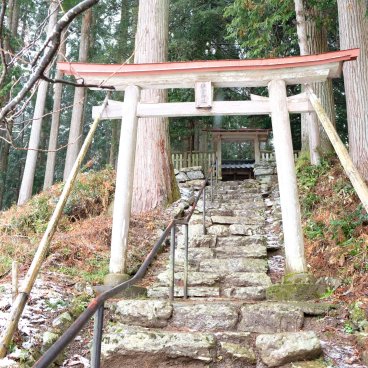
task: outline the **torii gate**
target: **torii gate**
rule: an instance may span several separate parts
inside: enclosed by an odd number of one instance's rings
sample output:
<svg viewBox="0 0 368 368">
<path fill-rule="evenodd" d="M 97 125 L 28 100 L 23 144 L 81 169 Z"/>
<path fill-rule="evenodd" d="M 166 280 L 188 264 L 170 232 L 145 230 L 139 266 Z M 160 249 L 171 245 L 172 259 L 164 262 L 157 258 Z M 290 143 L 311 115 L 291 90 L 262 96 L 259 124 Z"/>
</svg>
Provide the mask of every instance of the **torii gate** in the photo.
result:
<svg viewBox="0 0 368 368">
<path fill-rule="evenodd" d="M 309 113 L 314 111 L 307 93 L 287 97 L 286 85 L 305 84 L 324 81 L 328 78 L 340 78 L 343 62 L 355 60 L 359 53 L 359 48 L 316 55 L 269 59 L 245 60 L 226 60 L 140 64 L 112 65 L 77 63 L 58 63 L 58 68 L 63 72 L 98 88 L 103 86 L 125 91 L 124 102 L 110 101 L 103 115 L 104 119 L 122 119 L 122 125 L 119 148 L 111 247 L 110 272 L 114 274 L 126 274 L 127 240 L 131 207 L 138 117 L 171 117 L 233 115 L 266 115 L 271 114 L 281 203 L 287 273 L 303 273 L 307 271 L 305 259 L 300 210 L 295 170 L 289 113 Z M 140 103 L 140 89 L 170 89 L 173 88 L 195 88 L 195 102 L 173 103 Z M 213 101 L 213 88 L 238 87 L 263 87 L 268 86 L 269 98 L 255 96 L 251 101 Z M 93 115 L 97 114 L 101 107 L 93 107 Z M 315 143 L 311 141 L 311 150 L 315 149 Z"/>
</svg>

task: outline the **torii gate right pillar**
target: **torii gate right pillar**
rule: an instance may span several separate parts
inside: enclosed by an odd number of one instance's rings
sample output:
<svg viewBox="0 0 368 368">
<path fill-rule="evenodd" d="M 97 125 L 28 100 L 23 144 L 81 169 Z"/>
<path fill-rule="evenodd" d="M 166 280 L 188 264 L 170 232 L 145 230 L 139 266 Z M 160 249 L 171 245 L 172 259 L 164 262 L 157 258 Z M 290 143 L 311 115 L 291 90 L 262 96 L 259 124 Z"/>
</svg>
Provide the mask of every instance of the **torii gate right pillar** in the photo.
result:
<svg viewBox="0 0 368 368">
<path fill-rule="evenodd" d="M 273 80 L 268 85 L 270 102 L 275 152 L 279 186 L 283 226 L 286 264 L 286 273 L 307 273 L 307 268 L 304 253 L 304 243 L 301 222 L 300 205 L 299 201 L 293 152 L 289 113 L 287 104 L 286 85 L 285 80 Z"/>
</svg>

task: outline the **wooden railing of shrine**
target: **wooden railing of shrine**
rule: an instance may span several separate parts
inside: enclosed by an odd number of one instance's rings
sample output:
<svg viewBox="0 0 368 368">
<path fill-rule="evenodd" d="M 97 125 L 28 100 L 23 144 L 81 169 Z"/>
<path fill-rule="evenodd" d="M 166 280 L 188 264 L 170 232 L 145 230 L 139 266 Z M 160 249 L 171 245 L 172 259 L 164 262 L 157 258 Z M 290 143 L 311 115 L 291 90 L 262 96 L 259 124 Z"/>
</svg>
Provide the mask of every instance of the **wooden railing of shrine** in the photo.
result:
<svg viewBox="0 0 368 368">
<path fill-rule="evenodd" d="M 187 151 L 189 152 L 172 152 L 172 159 L 174 168 L 178 170 L 185 167 L 200 166 L 206 171 L 210 168 L 212 163 L 216 160 L 215 156 L 215 152 L 201 152 L 191 151 L 193 152 Z"/>
<path fill-rule="evenodd" d="M 276 161 L 275 154 L 275 152 L 271 150 L 262 150 L 260 151 L 261 155 L 261 161 Z M 295 162 L 299 157 L 300 155 L 300 151 L 294 151 L 294 158 Z"/>
<path fill-rule="evenodd" d="M 172 152 L 172 160 L 174 168 L 178 170 L 185 167 L 201 166 L 206 172 L 211 165 L 211 163 L 215 162 L 216 158 L 215 152 L 204 152 L 189 151 L 185 152 Z M 271 150 L 261 150 L 261 161 L 276 161 L 275 152 Z M 300 151 L 294 151 L 294 160 L 297 160 L 300 154 Z"/>
</svg>

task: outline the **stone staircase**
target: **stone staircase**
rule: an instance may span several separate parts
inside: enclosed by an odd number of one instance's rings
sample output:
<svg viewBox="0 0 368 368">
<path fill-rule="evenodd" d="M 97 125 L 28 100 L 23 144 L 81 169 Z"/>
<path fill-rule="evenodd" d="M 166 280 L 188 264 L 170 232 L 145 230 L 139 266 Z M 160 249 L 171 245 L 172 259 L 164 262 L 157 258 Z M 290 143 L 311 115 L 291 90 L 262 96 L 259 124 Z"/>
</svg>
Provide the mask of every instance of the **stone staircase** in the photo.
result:
<svg viewBox="0 0 368 368">
<path fill-rule="evenodd" d="M 314 332 L 302 331 L 305 317 L 323 315 L 327 310 L 319 304 L 290 302 L 266 302 L 266 289 L 272 284 L 268 273 L 266 223 L 267 214 L 265 202 L 261 192 L 261 186 L 255 179 L 241 182 L 224 182 L 217 185 L 213 201 L 207 200 L 206 235 L 203 235 L 202 214 L 193 214 L 189 228 L 189 256 L 188 299 L 182 300 L 183 288 L 184 239 L 182 234 L 178 234 L 175 270 L 175 302 L 169 302 L 169 267 L 158 275 L 155 284 L 148 288 L 148 299 L 122 300 L 111 303 L 113 323 L 109 325 L 103 339 L 102 348 L 104 366 L 110 368 L 123 366 L 138 367 L 170 367 L 175 366 L 198 367 L 253 367 L 280 366 L 292 362 L 294 367 L 299 367 L 295 362 L 302 360 L 313 360 L 321 355 L 321 345 Z M 272 249 L 276 246 L 271 242 Z"/>
</svg>

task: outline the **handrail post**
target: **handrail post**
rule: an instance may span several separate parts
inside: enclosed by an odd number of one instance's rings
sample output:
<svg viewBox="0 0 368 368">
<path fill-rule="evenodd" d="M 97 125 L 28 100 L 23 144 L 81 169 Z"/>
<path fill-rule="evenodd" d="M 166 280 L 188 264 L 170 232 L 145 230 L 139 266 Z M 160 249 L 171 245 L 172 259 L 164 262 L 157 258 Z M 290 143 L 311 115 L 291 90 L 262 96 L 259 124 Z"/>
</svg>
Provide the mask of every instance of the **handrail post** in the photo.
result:
<svg viewBox="0 0 368 368">
<path fill-rule="evenodd" d="M 213 201 L 213 164 L 211 168 L 210 178 L 211 194 L 211 204 Z"/>
<path fill-rule="evenodd" d="M 91 368 L 100 368 L 101 349 L 102 337 L 103 328 L 104 312 L 104 303 L 102 303 L 95 313 L 94 320 L 94 326 L 93 339 L 91 357 Z"/>
<path fill-rule="evenodd" d="M 203 235 L 206 235 L 206 188 L 204 185 L 203 190 Z"/>
<path fill-rule="evenodd" d="M 187 299 L 188 297 L 188 247 L 189 239 L 188 228 L 188 223 L 187 223 L 185 224 L 184 225 L 184 243 L 185 247 L 184 252 L 184 290 L 183 295 L 184 293 L 184 299 Z"/>
<path fill-rule="evenodd" d="M 173 301 L 174 297 L 175 279 L 175 239 L 176 227 L 175 223 L 174 223 L 171 229 L 170 253 L 170 282 L 169 297 L 170 301 Z"/>
</svg>

